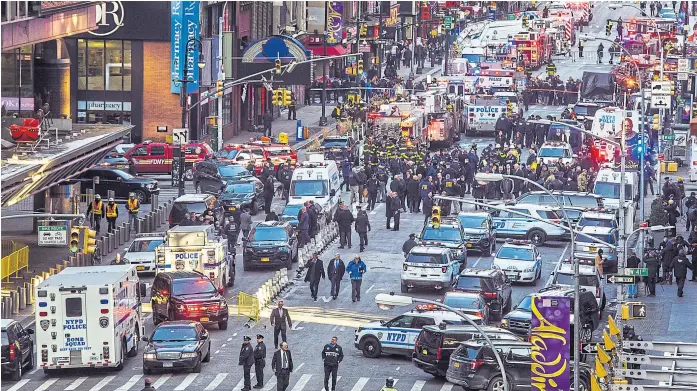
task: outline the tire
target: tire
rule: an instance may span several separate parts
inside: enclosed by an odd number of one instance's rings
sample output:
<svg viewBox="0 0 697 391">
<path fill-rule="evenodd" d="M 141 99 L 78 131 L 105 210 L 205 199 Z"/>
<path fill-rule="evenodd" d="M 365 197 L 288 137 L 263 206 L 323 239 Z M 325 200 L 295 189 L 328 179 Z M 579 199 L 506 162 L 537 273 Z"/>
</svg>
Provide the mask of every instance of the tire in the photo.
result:
<svg viewBox="0 0 697 391">
<path fill-rule="evenodd" d="M 361 350 L 362 350 L 364 357 L 369 358 L 379 358 L 381 354 L 381 347 L 379 342 L 376 338 L 372 337 L 368 337 L 364 339 Z"/>
<path fill-rule="evenodd" d="M 227 330 L 228 326 L 228 321 L 221 321 L 217 323 L 220 330 Z"/>
<path fill-rule="evenodd" d="M 533 230 L 529 231 L 527 236 L 530 241 L 537 246 L 539 246 L 543 245 L 546 240 L 546 233 L 543 231 L 539 229 L 531 229 Z"/>
<path fill-rule="evenodd" d="M 18 361 L 16 370 L 12 372 L 11 377 L 12 381 L 20 381 L 22 378 L 23 360 L 21 356 L 21 354 L 17 359 Z"/>
<path fill-rule="evenodd" d="M 137 200 L 138 200 L 139 204 L 145 204 L 147 201 L 147 194 L 141 190 L 134 190 L 132 192 Z"/>
<path fill-rule="evenodd" d="M 192 369 L 192 373 L 200 373 L 202 368 L 202 363 L 200 360 Z"/>
<path fill-rule="evenodd" d="M 123 370 L 127 354 L 127 350 L 126 352 L 127 346 L 125 340 L 123 340 L 122 343 L 121 351 L 120 355 L 121 357 L 120 362 L 115 368 L 116 371 L 120 371 Z"/>
<path fill-rule="evenodd" d="M 29 359 L 25 367 L 28 370 L 32 370 L 34 367 L 34 347 L 32 344 L 32 346 Z"/>
<path fill-rule="evenodd" d="M 136 327 L 136 332 L 134 337 L 135 339 L 133 348 L 131 348 L 128 352 L 127 356 L 130 357 L 134 357 L 138 355 L 139 348 L 139 344 L 138 343 L 140 339 L 138 328 L 137 324 Z"/>
<path fill-rule="evenodd" d="M 152 374 L 152 369 L 146 368 L 144 366 L 143 370 L 143 374 L 145 375 L 149 375 Z"/>
<path fill-rule="evenodd" d="M 211 359 L 210 344 L 206 355 L 203 359 L 203 362 L 210 362 Z"/>
<path fill-rule="evenodd" d="M 498 376 L 497 376 L 490 381 L 488 387 L 487 386 L 487 391 L 504 391 L 504 383 L 502 377 Z"/>
<path fill-rule="evenodd" d="M 401 284 L 401 293 L 408 293 L 409 289 L 407 285 L 403 281 Z"/>
<path fill-rule="evenodd" d="M 252 269 L 250 265 L 244 260 L 243 261 L 243 270 L 246 271 L 250 271 Z"/>
</svg>

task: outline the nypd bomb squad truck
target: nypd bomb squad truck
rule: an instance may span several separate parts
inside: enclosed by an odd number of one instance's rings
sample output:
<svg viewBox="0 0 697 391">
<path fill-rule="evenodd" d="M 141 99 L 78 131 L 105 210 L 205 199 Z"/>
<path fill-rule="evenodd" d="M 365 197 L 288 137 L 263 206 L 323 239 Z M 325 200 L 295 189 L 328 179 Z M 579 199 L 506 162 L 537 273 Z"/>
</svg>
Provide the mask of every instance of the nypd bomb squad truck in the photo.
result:
<svg viewBox="0 0 697 391">
<path fill-rule="evenodd" d="M 234 285 L 234 264 L 230 259 L 228 252 L 228 243 L 226 238 L 216 236 L 212 224 L 203 226 L 176 226 L 167 231 L 165 242 L 155 248 L 156 273 L 172 271 L 196 271 L 210 278 L 217 288 Z"/>
<path fill-rule="evenodd" d="M 466 116 L 464 130 L 464 135 L 472 135 L 475 133 L 495 133 L 495 126 L 497 121 L 503 114 L 507 113 L 507 107 L 500 104 L 499 98 L 491 99 L 477 99 L 472 103 L 465 106 L 465 114 Z"/>
<path fill-rule="evenodd" d="M 69 368 L 94 368 L 113 367 L 120 371 L 123 367 L 126 357 L 135 357 L 138 352 L 138 342 L 144 331 L 141 306 L 141 301 L 145 294 L 145 283 L 140 284 L 135 265 L 121 265 L 77 267 L 69 267 L 43 281 L 35 290 L 35 300 L 36 304 L 35 317 L 37 328 L 35 339 L 37 350 L 37 364 L 46 374 L 53 370 Z"/>
</svg>

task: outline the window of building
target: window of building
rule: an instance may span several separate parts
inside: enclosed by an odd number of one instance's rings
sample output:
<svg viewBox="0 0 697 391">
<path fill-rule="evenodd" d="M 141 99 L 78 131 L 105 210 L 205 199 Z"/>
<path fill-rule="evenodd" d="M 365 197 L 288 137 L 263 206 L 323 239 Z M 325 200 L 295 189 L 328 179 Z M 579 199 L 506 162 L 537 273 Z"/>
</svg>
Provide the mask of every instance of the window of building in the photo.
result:
<svg viewBox="0 0 697 391">
<path fill-rule="evenodd" d="M 0 58 L 2 75 L 0 95 L 2 98 L 2 105 L 9 116 L 16 113 L 22 116 L 31 116 L 34 110 L 35 103 L 34 98 L 33 73 L 33 49 L 32 44 L 18 49 L 9 50 L 2 53 Z"/>
<path fill-rule="evenodd" d="M 87 43 L 87 90 L 99 91 L 104 90 L 104 41 L 100 40 L 88 40 Z"/>
<path fill-rule="evenodd" d="M 78 90 L 105 91 L 131 91 L 131 60 L 132 54 L 131 41 L 109 40 L 88 40 L 78 39 Z"/>
</svg>

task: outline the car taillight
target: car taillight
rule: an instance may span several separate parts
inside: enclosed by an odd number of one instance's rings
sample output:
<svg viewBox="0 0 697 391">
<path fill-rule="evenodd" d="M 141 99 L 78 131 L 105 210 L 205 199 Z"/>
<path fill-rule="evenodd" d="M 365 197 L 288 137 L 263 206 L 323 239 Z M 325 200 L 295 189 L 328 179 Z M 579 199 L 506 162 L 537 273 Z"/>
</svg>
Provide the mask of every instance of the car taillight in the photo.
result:
<svg viewBox="0 0 697 391">
<path fill-rule="evenodd" d="M 476 311 L 475 316 L 482 318 L 483 318 L 483 314 L 481 312 L 477 312 Z"/>
<path fill-rule="evenodd" d="M 484 292 L 483 295 L 486 298 L 495 298 L 497 297 L 497 293 L 493 292 Z"/>
<path fill-rule="evenodd" d="M 104 346 L 103 349 L 103 359 L 105 360 L 109 360 L 110 357 L 109 348 L 108 346 Z"/>
<path fill-rule="evenodd" d="M 438 348 L 436 354 L 436 359 L 438 360 L 442 359 L 442 348 Z"/>
<path fill-rule="evenodd" d="M 482 361 L 477 360 L 470 363 L 469 368 L 471 370 L 476 370 L 479 366 L 483 365 L 483 361 Z"/>
<path fill-rule="evenodd" d="M 443 273 L 447 273 L 447 268 L 448 270 L 447 266 L 444 266 L 441 268 L 442 272 Z"/>
<path fill-rule="evenodd" d="M 199 311 L 199 306 L 197 305 L 185 305 L 186 309 L 191 312 L 195 312 Z"/>
<path fill-rule="evenodd" d="M 14 345 L 10 345 L 9 348 L 9 358 L 10 360 L 14 360 L 16 356 L 15 346 Z"/>
<path fill-rule="evenodd" d="M 403 270 L 406 271 L 408 270 L 408 265 L 406 264 L 403 265 Z"/>
<path fill-rule="evenodd" d="M 209 307 L 210 312 L 211 311 L 216 312 L 219 310 L 219 304 L 214 304 Z"/>
<path fill-rule="evenodd" d="M 693 161 L 692 164 L 696 166 L 697 166 L 697 161 Z"/>
</svg>

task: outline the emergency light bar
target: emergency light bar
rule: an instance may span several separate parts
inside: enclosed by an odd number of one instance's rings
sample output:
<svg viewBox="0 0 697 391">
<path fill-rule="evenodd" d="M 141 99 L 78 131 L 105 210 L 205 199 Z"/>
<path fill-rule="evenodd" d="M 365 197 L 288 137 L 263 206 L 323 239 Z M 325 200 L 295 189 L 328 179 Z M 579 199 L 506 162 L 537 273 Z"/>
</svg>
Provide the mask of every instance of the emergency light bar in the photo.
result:
<svg viewBox="0 0 697 391">
<path fill-rule="evenodd" d="M 512 239 L 506 239 L 505 242 L 507 244 L 516 244 L 520 245 L 527 244 L 532 244 L 532 241 L 528 240 Z"/>
</svg>

